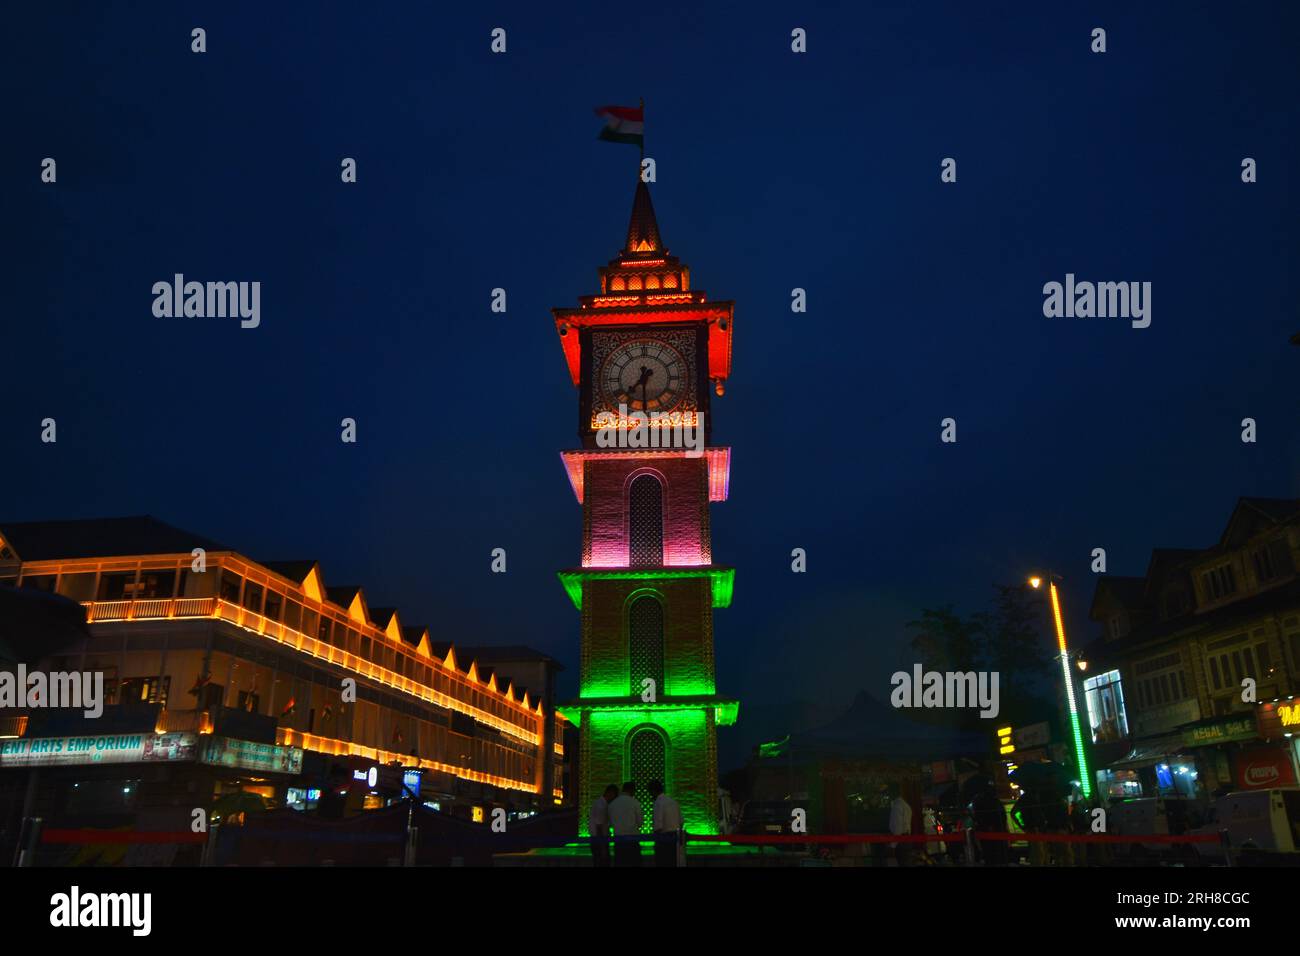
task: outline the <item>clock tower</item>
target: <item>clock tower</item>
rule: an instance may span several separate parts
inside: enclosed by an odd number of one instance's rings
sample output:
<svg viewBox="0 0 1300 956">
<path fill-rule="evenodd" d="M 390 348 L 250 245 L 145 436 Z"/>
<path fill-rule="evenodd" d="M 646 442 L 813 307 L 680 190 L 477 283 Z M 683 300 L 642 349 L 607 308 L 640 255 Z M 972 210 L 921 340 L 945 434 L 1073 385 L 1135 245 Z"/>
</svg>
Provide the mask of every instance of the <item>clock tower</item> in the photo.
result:
<svg viewBox="0 0 1300 956">
<path fill-rule="evenodd" d="M 558 574 L 581 616 L 580 697 L 562 708 L 580 731 L 579 779 L 580 835 L 587 836 L 586 810 L 608 784 L 636 780 L 649 832 L 652 806 L 645 785 L 657 778 L 679 803 L 689 833 L 718 833 L 716 727 L 735 722 L 739 702 L 717 695 L 714 676 L 713 610 L 730 604 L 735 570 L 713 563 L 708 505 L 727 498 L 730 448 L 711 445 L 710 398 L 721 395 L 730 372 L 734 303 L 710 300 L 691 284 L 690 270 L 664 247 L 646 183 L 638 177 L 626 242 L 619 255 L 599 270 L 600 292 L 580 298 L 578 307 L 552 309 L 571 380 L 579 390 L 578 447 L 561 455 L 583 515 L 581 565 Z"/>
</svg>

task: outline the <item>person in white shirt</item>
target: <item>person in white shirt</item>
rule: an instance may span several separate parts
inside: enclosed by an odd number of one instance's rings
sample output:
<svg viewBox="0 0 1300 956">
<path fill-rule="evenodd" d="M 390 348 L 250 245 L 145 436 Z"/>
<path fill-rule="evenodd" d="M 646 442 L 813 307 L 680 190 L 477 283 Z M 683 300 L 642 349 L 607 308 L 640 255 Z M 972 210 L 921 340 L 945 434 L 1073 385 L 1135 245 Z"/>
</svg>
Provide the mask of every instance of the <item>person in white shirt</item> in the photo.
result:
<svg viewBox="0 0 1300 956">
<path fill-rule="evenodd" d="M 641 866 L 640 839 L 644 821 L 644 815 L 640 802 L 635 798 L 636 784 L 630 781 L 623 784 L 623 792 L 608 805 L 608 813 L 614 836 L 614 866 Z"/>
<path fill-rule="evenodd" d="M 912 807 L 902 798 L 900 787 L 896 784 L 891 784 L 888 791 L 892 797 L 889 812 L 889 821 L 890 833 L 894 835 L 908 835 L 912 833 Z M 911 845 L 906 843 L 895 843 L 890 845 L 895 852 L 897 865 L 906 866 L 910 864 Z"/>
<path fill-rule="evenodd" d="M 672 867 L 680 865 L 679 855 L 684 855 L 683 826 L 682 814 L 678 802 L 664 792 L 663 784 L 657 780 L 651 780 L 647 788 L 654 801 L 652 815 L 654 838 L 654 857 L 656 866 Z"/>
<path fill-rule="evenodd" d="M 591 806 L 588 819 L 590 838 L 590 845 L 593 858 L 593 865 L 599 867 L 610 867 L 610 826 L 609 805 L 618 795 L 619 791 L 616 785 L 610 784 L 605 789 L 602 795 L 598 796 Z"/>
</svg>

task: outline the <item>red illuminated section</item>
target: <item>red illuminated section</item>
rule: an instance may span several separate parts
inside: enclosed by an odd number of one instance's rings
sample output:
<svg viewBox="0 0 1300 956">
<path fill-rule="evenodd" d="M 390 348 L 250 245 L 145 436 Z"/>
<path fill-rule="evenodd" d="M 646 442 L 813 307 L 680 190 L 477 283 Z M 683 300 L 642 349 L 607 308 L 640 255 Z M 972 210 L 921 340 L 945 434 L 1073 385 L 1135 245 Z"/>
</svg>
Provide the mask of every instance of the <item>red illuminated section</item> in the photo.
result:
<svg viewBox="0 0 1300 956">
<path fill-rule="evenodd" d="M 719 388 L 731 373 L 733 301 L 709 301 L 704 291 L 691 289 L 690 269 L 664 247 L 645 182 L 638 181 L 626 242 L 620 254 L 599 270 L 600 294 L 580 297 L 578 308 L 556 308 L 552 312 L 574 386 L 581 385 L 581 330 L 593 326 L 618 325 L 707 323 L 708 333 L 708 376 Z"/>
<path fill-rule="evenodd" d="M 581 344 L 579 330 L 593 326 L 616 325 L 685 324 L 706 322 L 708 326 L 708 377 L 713 380 L 724 381 L 730 376 L 732 361 L 733 301 L 660 302 L 650 301 L 654 296 L 630 297 L 619 295 L 590 297 L 592 304 L 575 309 L 552 309 L 573 385 L 580 385 L 581 359 Z M 594 304 L 608 299 L 612 301 L 605 305 Z"/>
</svg>

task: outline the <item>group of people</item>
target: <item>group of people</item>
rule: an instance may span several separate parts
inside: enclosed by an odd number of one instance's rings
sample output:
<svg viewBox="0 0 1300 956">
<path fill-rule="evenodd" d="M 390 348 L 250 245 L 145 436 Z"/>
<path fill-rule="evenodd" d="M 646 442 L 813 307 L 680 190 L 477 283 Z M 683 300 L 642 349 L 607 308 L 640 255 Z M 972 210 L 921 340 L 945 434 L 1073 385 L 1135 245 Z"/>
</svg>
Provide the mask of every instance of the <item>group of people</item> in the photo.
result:
<svg viewBox="0 0 1300 956">
<path fill-rule="evenodd" d="M 588 823 L 594 866 L 611 866 L 610 840 L 613 839 L 612 866 L 640 866 L 642 861 L 641 842 L 645 819 L 641 803 L 636 797 L 637 784 L 633 781 L 623 783 L 622 790 L 615 784 L 609 784 L 590 807 Z M 679 803 L 665 792 L 662 782 L 653 779 L 646 787 L 652 799 L 652 831 L 655 866 L 684 866 L 685 846 L 683 821 Z"/>
</svg>

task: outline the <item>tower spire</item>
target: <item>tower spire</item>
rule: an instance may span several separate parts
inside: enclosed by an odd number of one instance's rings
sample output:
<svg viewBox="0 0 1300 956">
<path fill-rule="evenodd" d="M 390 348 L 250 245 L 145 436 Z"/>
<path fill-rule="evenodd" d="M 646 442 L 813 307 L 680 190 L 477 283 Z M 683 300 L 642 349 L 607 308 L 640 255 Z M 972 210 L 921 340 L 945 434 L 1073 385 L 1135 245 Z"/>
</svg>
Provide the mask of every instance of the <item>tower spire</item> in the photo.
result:
<svg viewBox="0 0 1300 956">
<path fill-rule="evenodd" d="M 638 173 L 637 183 L 624 252 L 630 254 L 664 251 L 648 186 Z"/>
</svg>

